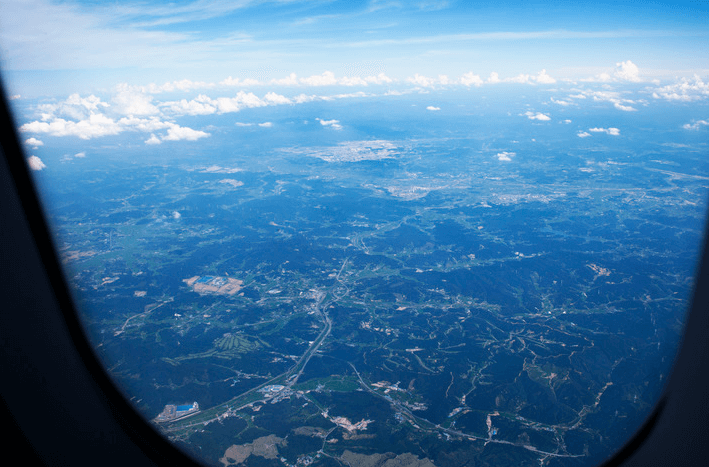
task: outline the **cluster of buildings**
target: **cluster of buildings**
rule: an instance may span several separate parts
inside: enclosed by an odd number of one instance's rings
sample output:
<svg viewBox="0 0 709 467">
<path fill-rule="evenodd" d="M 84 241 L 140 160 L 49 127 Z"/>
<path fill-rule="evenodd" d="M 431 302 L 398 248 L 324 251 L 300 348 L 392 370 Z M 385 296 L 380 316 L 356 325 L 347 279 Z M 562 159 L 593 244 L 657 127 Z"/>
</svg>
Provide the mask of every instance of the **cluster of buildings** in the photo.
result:
<svg viewBox="0 0 709 467">
<path fill-rule="evenodd" d="M 189 414 L 195 412 L 199 411 L 199 406 L 197 402 L 193 402 L 193 404 L 189 405 L 176 405 L 170 404 L 166 405 L 161 413 L 156 417 L 156 421 L 161 422 L 173 420 Z"/>
</svg>

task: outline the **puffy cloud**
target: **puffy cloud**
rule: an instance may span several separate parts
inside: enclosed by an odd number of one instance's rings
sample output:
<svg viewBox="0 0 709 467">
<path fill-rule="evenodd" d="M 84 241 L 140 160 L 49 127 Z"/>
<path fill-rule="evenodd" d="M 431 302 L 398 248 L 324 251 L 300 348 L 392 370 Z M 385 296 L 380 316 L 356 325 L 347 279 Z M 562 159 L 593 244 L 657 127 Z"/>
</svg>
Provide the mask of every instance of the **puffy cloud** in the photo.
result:
<svg viewBox="0 0 709 467">
<path fill-rule="evenodd" d="M 417 72 L 414 77 L 410 77 L 406 78 L 406 81 L 421 87 L 433 87 L 439 85 L 444 85 L 449 84 L 449 78 L 445 75 L 439 75 L 438 78 L 430 78 L 425 76 L 419 75 Z"/>
<path fill-rule="evenodd" d="M 11 96 L 10 95 L 9 100 L 16 100 L 21 98 L 21 95 L 20 94 L 16 94 Z"/>
<path fill-rule="evenodd" d="M 299 81 L 298 80 L 297 76 L 295 73 L 291 73 L 289 76 L 281 79 L 276 80 L 272 80 L 271 83 L 273 84 L 285 86 L 290 86 L 297 85 Z"/>
<path fill-rule="evenodd" d="M 180 115 L 207 115 L 215 113 L 217 111 L 217 107 L 213 104 L 212 99 L 205 95 L 200 94 L 198 97 L 189 101 L 185 99 L 178 101 L 171 101 L 162 103 L 160 106 L 172 113 Z"/>
<path fill-rule="evenodd" d="M 639 68 L 632 61 L 628 60 L 623 62 L 617 63 L 612 75 L 604 72 L 589 78 L 579 80 L 581 81 L 592 82 L 599 82 L 606 83 L 615 81 L 616 82 L 641 82 L 642 80 L 639 75 Z"/>
<path fill-rule="evenodd" d="M 153 132 L 157 130 L 168 128 L 171 124 L 169 122 L 161 121 L 158 117 L 142 118 L 130 116 L 132 117 L 124 117 L 119 120 L 118 124 L 127 129 L 132 129 L 145 132 Z"/>
<path fill-rule="evenodd" d="M 338 84 L 338 80 L 335 77 L 333 73 L 329 71 L 325 71 L 322 75 L 315 75 L 305 78 L 300 78 L 300 83 L 310 86 L 320 86 L 333 85 Z"/>
<path fill-rule="evenodd" d="M 572 102 L 568 101 L 554 99 L 552 96 L 551 101 L 552 102 L 559 105 L 566 106 L 572 105 Z"/>
<path fill-rule="evenodd" d="M 145 144 L 150 145 L 156 145 L 161 144 L 161 140 L 154 134 L 152 134 L 149 136 L 151 137 L 146 140 L 145 139 Z"/>
<path fill-rule="evenodd" d="M 264 97 L 264 101 L 270 104 L 278 105 L 279 104 L 292 104 L 292 101 L 284 96 L 273 92 L 268 92 Z"/>
<path fill-rule="evenodd" d="M 172 215 L 173 219 L 179 219 L 181 218 L 181 214 L 177 211 L 173 211 Z"/>
<path fill-rule="evenodd" d="M 41 113 L 43 122 L 58 117 L 68 118 L 76 120 L 86 119 L 91 115 L 107 108 L 109 104 L 104 102 L 98 97 L 92 94 L 87 97 L 83 98 L 77 93 L 71 95 L 65 100 L 57 103 L 41 104 L 37 108 Z"/>
<path fill-rule="evenodd" d="M 35 148 L 40 147 L 38 146 L 42 146 L 45 144 L 42 141 L 33 137 L 26 139 L 25 142 L 26 144 Z"/>
<path fill-rule="evenodd" d="M 72 157 L 77 158 L 84 158 L 86 157 L 86 153 L 84 152 L 81 152 L 77 153 Z"/>
<path fill-rule="evenodd" d="M 202 131 L 196 130 L 186 127 L 182 127 L 176 124 L 171 124 L 168 130 L 167 135 L 162 138 L 163 141 L 181 141 L 179 140 L 195 141 L 201 138 L 210 136 L 210 134 Z"/>
<path fill-rule="evenodd" d="M 134 91 L 126 87 L 119 90 L 117 94 L 111 100 L 114 105 L 113 108 L 117 113 L 124 115 L 154 115 L 159 113 L 159 109 L 154 105 L 152 103 L 153 97 L 140 92 Z"/>
<path fill-rule="evenodd" d="M 362 86 L 366 86 L 369 84 L 363 78 L 357 77 L 343 77 L 338 80 L 338 84 L 339 84 L 347 86 L 355 86 L 357 85 Z"/>
<path fill-rule="evenodd" d="M 364 78 L 364 79 L 367 83 L 374 84 L 388 84 L 393 82 L 393 79 L 392 79 L 387 76 L 382 72 L 383 73 L 380 73 L 375 76 L 369 76 Z"/>
<path fill-rule="evenodd" d="M 642 80 L 639 77 L 639 70 L 637 66 L 629 60 L 628 61 L 617 63 L 614 75 L 617 80 L 623 81 L 638 82 Z"/>
<path fill-rule="evenodd" d="M 634 107 L 624 105 L 619 102 L 614 102 L 614 107 L 619 110 L 626 111 L 637 111 L 637 109 L 633 108 Z"/>
<path fill-rule="evenodd" d="M 709 126 L 709 121 L 705 120 L 697 120 L 699 121 L 695 121 L 691 124 L 687 124 L 683 125 L 684 130 L 685 129 L 692 130 L 698 130 L 700 127 L 705 126 Z"/>
<path fill-rule="evenodd" d="M 577 133 L 577 135 L 578 137 L 583 138 L 591 136 L 591 134 L 585 131 L 581 131 Z"/>
<path fill-rule="evenodd" d="M 512 157 L 516 156 L 516 152 L 501 152 L 495 155 L 497 157 L 499 161 L 511 161 Z"/>
<path fill-rule="evenodd" d="M 439 111 L 441 107 L 429 106 L 425 108 L 428 110 L 431 111 Z"/>
<path fill-rule="evenodd" d="M 244 80 L 238 79 L 234 79 L 230 76 L 218 84 L 225 86 L 254 86 L 262 84 L 261 82 L 255 79 L 250 78 L 242 79 Z"/>
<path fill-rule="evenodd" d="M 546 84 L 551 84 L 556 83 L 556 80 L 547 74 L 545 69 L 543 69 L 534 79 L 537 83 Z"/>
<path fill-rule="evenodd" d="M 601 132 L 605 133 L 609 135 L 617 136 L 620 134 L 620 130 L 618 128 L 610 127 L 608 128 L 591 128 L 587 131 L 594 132 Z"/>
<path fill-rule="evenodd" d="M 468 72 L 463 75 L 460 79 L 460 83 L 468 87 L 473 86 L 480 87 L 484 83 L 480 76 L 476 75 L 472 72 Z"/>
<path fill-rule="evenodd" d="M 656 99 L 665 99 L 669 101 L 682 101 L 687 102 L 704 98 L 709 97 L 709 83 L 704 83 L 698 75 L 694 75 L 693 79 L 682 78 L 679 82 L 654 89 L 652 96 Z"/>
<path fill-rule="evenodd" d="M 526 84 L 551 84 L 556 83 L 556 80 L 547 74 L 546 70 L 542 70 L 535 76 L 527 74 L 521 74 L 517 76 L 510 78 L 506 78 L 501 81 L 505 82 L 517 83 Z M 499 80 L 499 77 L 495 74 L 497 79 Z"/>
<path fill-rule="evenodd" d="M 30 169 L 39 171 L 45 168 L 46 168 L 46 166 L 40 158 L 36 156 L 33 155 L 26 159 L 30 168 Z"/>
<path fill-rule="evenodd" d="M 319 99 L 319 97 L 314 95 L 307 95 L 302 93 L 292 98 L 293 102 L 300 104 L 300 103 L 304 103 L 313 101 Z"/>
<path fill-rule="evenodd" d="M 486 82 L 489 83 L 493 84 L 498 83 L 501 81 L 497 72 L 491 72 Z"/>
<path fill-rule="evenodd" d="M 33 133 L 45 133 L 54 136 L 75 136 L 87 140 L 96 137 L 111 135 L 117 135 L 123 131 L 123 127 L 112 119 L 102 114 L 92 114 L 86 119 L 78 121 L 69 121 L 62 118 L 56 118 L 50 122 L 42 121 L 44 122 L 36 121 L 21 125 L 20 130 Z"/>
<path fill-rule="evenodd" d="M 331 119 L 333 120 L 323 120 L 319 118 L 315 118 L 320 122 L 321 125 L 330 127 L 337 130 L 341 130 L 343 127 L 339 124 L 339 120 Z"/>
<path fill-rule="evenodd" d="M 260 127 L 269 128 L 273 126 L 272 122 L 264 122 L 257 125 Z"/>
<path fill-rule="evenodd" d="M 530 111 L 526 111 L 524 115 L 528 117 L 528 118 L 532 120 L 547 121 L 551 120 L 551 118 L 547 115 L 539 112 L 535 113 Z"/>
<path fill-rule="evenodd" d="M 185 99 L 178 101 L 171 101 L 161 104 L 161 107 L 177 115 L 207 115 L 215 113 L 221 114 L 226 113 L 237 112 L 244 108 L 249 108 L 266 106 L 270 103 L 261 99 L 251 92 L 247 93 L 243 91 L 239 91 L 235 97 L 219 97 L 214 99 L 202 94 L 198 95 L 198 97 L 189 101 Z M 285 103 L 287 99 L 274 93 L 269 93 L 266 98 L 272 103 Z"/>
<path fill-rule="evenodd" d="M 253 126 L 253 123 L 250 123 L 236 122 L 235 125 L 241 127 L 246 127 Z"/>
</svg>

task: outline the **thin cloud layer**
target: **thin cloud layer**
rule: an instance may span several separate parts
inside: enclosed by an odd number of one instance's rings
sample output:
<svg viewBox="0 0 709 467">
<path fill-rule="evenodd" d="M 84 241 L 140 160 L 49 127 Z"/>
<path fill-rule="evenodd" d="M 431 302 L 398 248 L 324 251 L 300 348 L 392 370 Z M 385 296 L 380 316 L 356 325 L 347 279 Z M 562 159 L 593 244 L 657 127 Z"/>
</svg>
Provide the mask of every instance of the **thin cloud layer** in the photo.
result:
<svg viewBox="0 0 709 467">
<path fill-rule="evenodd" d="M 341 130 L 343 127 L 339 124 L 339 120 L 331 119 L 333 120 L 323 120 L 319 118 L 316 118 L 317 122 L 318 120 L 322 126 L 328 127 L 332 128 L 336 130 Z"/>
<path fill-rule="evenodd" d="M 600 132 L 605 133 L 609 135 L 617 136 L 620 134 L 620 130 L 617 128 L 611 127 L 609 128 L 589 128 L 588 130 L 589 132 L 602 133 Z"/>
<path fill-rule="evenodd" d="M 684 130 L 685 129 L 692 130 L 697 130 L 704 126 L 709 126 L 709 121 L 705 120 L 699 120 L 689 124 L 690 123 L 683 125 Z"/>
</svg>

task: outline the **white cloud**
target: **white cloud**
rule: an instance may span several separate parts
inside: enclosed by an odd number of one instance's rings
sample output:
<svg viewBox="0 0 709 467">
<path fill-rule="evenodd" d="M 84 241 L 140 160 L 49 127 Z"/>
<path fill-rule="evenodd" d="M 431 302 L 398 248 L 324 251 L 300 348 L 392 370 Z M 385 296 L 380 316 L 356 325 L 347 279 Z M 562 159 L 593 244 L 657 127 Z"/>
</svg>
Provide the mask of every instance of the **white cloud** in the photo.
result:
<svg viewBox="0 0 709 467">
<path fill-rule="evenodd" d="M 528 117 L 528 118 L 532 120 L 547 121 L 551 120 L 551 118 L 547 115 L 539 112 L 535 113 L 530 111 L 527 111 L 524 115 Z"/>
<path fill-rule="evenodd" d="M 492 84 L 499 83 L 500 81 L 499 74 L 496 72 L 491 72 L 489 77 L 487 80 L 487 82 Z"/>
<path fill-rule="evenodd" d="M 236 122 L 235 125 L 241 127 L 246 127 L 253 126 L 253 123 L 250 123 Z"/>
<path fill-rule="evenodd" d="M 264 101 L 274 105 L 283 104 L 292 104 L 291 100 L 282 95 L 277 94 L 273 92 L 268 92 L 264 97 Z"/>
<path fill-rule="evenodd" d="M 698 75 L 694 75 L 692 79 L 682 78 L 679 82 L 654 89 L 652 96 L 656 99 L 665 99 L 669 101 L 682 101 L 687 102 L 704 98 L 709 97 L 709 83 L 705 83 Z"/>
<path fill-rule="evenodd" d="M 556 83 L 556 80 L 547 74 L 545 69 L 541 70 L 538 75 L 534 78 L 537 83 L 546 84 L 551 84 Z"/>
<path fill-rule="evenodd" d="M 185 99 L 178 101 L 171 101 L 160 104 L 162 107 L 172 113 L 179 115 L 208 115 L 217 112 L 217 108 L 208 96 L 200 94 L 197 98 L 188 101 Z"/>
<path fill-rule="evenodd" d="M 687 124 L 683 125 L 684 130 L 685 129 L 692 130 L 698 130 L 700 127 L 705 126 L 709 126 L 709 121 L 705 120 L 697 120 L 699 121 L 695 121 L 691 124 Z"/>
<path fill-rule="evenodd" d="M 368 76 L 363 79 L 368 83 L 373 84 L 388 84 L 393 82 L 393 79 L 392 79 L 387 76 L 382 72 L 383 73 L 380 73 L 375 76 Z"/>
<path fill-rule="evenodd" d="M 40 158 L 36 156 L 32 155 L 27 160 L 29 166 L 32 170 L 36 170 L 38 171 L 43 169 L 47 167 L 46 166 Z"/>
<path fill-rule="evenodd" d="M 11 96 L 10 95 L 9 100 L 16 100 L 21 98 L 21 95 L 20 94 L 16 94 Z"/>
<path fill-rule="evenodd" d="M 293 72 L 283 79 L 274 79 L 270 81 L 273 84 L 281 86 L 294 86 L 298 85 L 311 86 L 330 86 L 334 85 L 347 86 L 367 86 L 371 84 L 388 84 L 395 81 L 389 77 L 384 73 L 380 73 L 374 76 L 367 76 L 363 77 L 357 76 L 337 78 L 331 71 L 326 71 L 321 74 L 298 79 L 297 75 Z"/>
<path fill-rule="evenodd" d="M 173 219 L 179 219 L 181 218 L 181 214 L 177 211 L 173 211 L 172 215 Z"/>
<path fill-rule="evenodd" d="M 24 141 L 26 144 L 33 147 L 34 148 L 36 148 L 40 146 L 43 146 L 44 144 L 42 141 L 33 137 L 32 137 Z"/>
<path fill-rule="evenodd" d="M 632 61 L 628 60 L 623 62 L 617 63 L 612 75 L 608 73 L 604 72 L 589 78 L 582 79 L 579 81 L 592 82 L 600 82 L 604 83 L 613 82 L 641 82 L 639 68 Z"/>
<path fill-rule="evenodd" d="M 292 98 L 294 102 L 299 104 L 309 102 L 320 99 L 318 98 L 320 97 L 313 95 L 307 95 L 302 93 Z"/>
<path fill-rule="evenodd" d="M 440 107 L 430 106 L 426 107 L 427 110 L 432 111 L 436 111 L 440 110 Z"/>
<path fill-rule="evenodd" d="M 547 74 L 546 70 L 542 70 L 535 76 L 527 74 L 521 74 L 510 78 L 506 78 L 501 81 L 505 82 L 517 83 L 526 84 L 551 84 L 556 83 L 556 80 Z M 495 72 L 496 77 L 499 78 Z M 493 81 L 487 80 L 491 82 Z M 492 79 L 492 73 L 491 76 Z"/>
<path fill-rule="evenodd" d="M 146 140 L 145 139 L 145 144 L 150 145 L 154 145 L 161 144 L 161 140 L 154 134 L 152 134 L 149 136 L 151 137 Z"/>
<path fill-rule="evenodd" d="M 250 78 L 246 78 L 242 80 L 238 78 L 235 79 L 230 76 L 218 84 L 225 86 L 242 86 L 246 87 L 250 86 L 254 86 L 262 84 L 261 82 L 255 79 Z"/>
<path fill-rule="evenodd" d="M 86 157 L 86 153 L 84 152 L 81 152 L 77 153 L 72 157 L 77 158 L 84 158 Z"/>
<path fill-rule="evenodd" d="M 618 128 L 610 127 L 608 128 L 589 128 L 589 130 L 587 131 L 594 132 L 603 132 L 609 135 L 617 136 L 620 134 L 620 130 Z"/>
<path fill-rule="evenodd" d="M 300 83 L 310 86 L 322 86 L 333 85 L 338 84 L 338 80 L 335 78 L 334 73 L 326 70 L 323 74 L 319 75 L 315 75 L 305 78 L 300 78 Z"/>
<path fill-rule="evenodd" d="M 179 140 L 195 141 L 201 138 L 210 136 L 210 134 L 202 131 L 196 130 L 186 127 L 182 127 L 176 124 L 172 124 L 168 130 L 167 135 L 162 138 L 163 141 L 181 141 Z"/>
<path fill-rule="evenodd" d="M 225 113 L 237 112 L 244 108 L 260 107 L 269 105 L 269 102 L 261 99 L 254 94 L 250 92 L 239 91 L 234 97 L 225 97 L 211 98 L 203 94 L 198 95 L 198 97 L 189 101 L 183 99 L 179 101 L 171 101 L 160 104 L 163 108 L 177 115 L 206 115 L 216 113 L 222 114 Z M 271 103 L 285 103 L 289 101 L 284 97 L 270 92 L 267 96 Z"/>
<path fill-rule="evenodd" d="M 117 121 L 122 128 L 146 132 L 152 132 L 170 127 L 171 123 L 162 121 L 157 117 L 141 118 L 131 116 L 129 117 L 124 117 Z"/>
<path fill-rule="evenodd" d="M 298 80 L 297 76 L 295 73 L 291 73 L 289 76 L 281 79 L 275 80 L 275 79 L 270 82 L 273 84 L 285 86 L 290 86 L 297 85 L 299 81 Z"/>
<path fill-rule="evenodd" d="M 90 139 L 96 137 L 111 135 L 116 135 L 122 132 L 124 128 L 112 119 L 102 114 L 91 114 L 88 118 L 77 122 L 73 121 L 69 121 L 62 118 L 56 118 L 50 122 L 42 121 L 44 122 L 36 121 L 28 123 L 21 126 L 19 130 L 34 133 L 45 133 L 54 136 L 76 136 L 82 139 Z"/>
<path fill-rule="evenodd" d="M 109 104 L 104 102 L 98 97 L 92 94 L 87 97 L 83 98 L 78 94 L 72 94 L 66 100 L 56 103 L 40 104 L 37 108 L 41 113 L 43 122 L 57 117 L 70 118 L 76 120 L 87 119 L 90 115 L 108 108 Z"/>
<path fill-rule="evenodd" d="M 425 76 L 419 75 L 417 72 L 414 77 L 410 77 L 406 78 L 406 82 L 414 84 L 421 87 L 435 87 L 441 85 L 446 85 L 451 83 L 447 75 L 440 75 L 436 78 L 430 78 Z"/>
<path fill-rule="evenodd" d="M 587 96 L 592 97 L 594 101 L 601 102 L 609 102 L 613 104 L 616 109 L 624 111 L 636 111 L 637 109 L 626 104 L 634 104 L 637 102 L 630 99 L 622 98 L 620 92 L 614 91 L 593 91 L 589 90 L 582 93 Z M 571 97 L 578 98 L 577 96 L 569 96 Z"/>
<path fill-rule="evenodd" d="M 572 105 L 572 102 L 568 101 L 554 99 L 552 96 L 551 101 L 552 102 L 559 105 L 566 106 Z"/>
<path fill-rule="evenodd" d="M 615 78 L 620 81 L 639 82 L 641 81 L 639 74 L 639 70 L 637 66 L 629 60 L 624 62 L 618 63 L 616 65 L 616 69 L 614 73 Z"/>
<path fill-rule="evenodd" d="M 499 161 L 511 161 L 512 157 L 516 156 L 516 152 L 501 152 L 496 155 Z"/>
<path fill-rule="evenodd" d="M 324 126 L 328 126 L 336 130 L 341 130 L 343 127 L 339 124 L 339 120 L 331 119 L 333 120 L 323 120 L 319 118 L 315 118 L 320 122 L 320 124 Z"/>
<path fill-rule="evenodd" d="M 581 131 L 577 133 L 577 135 L 578 137 L 583 138 L 591 136 L 591 134 L 585 131 Z"/>
<path fill-rule="evenodd" d="M 626 111 L 636 111 L 638 110 L 630 106 L 623 105 L 619 102 L 614 102 L 614 107 L 619 110 Z"/>
<path fill-rule="evenodd" d="M 113 97 L 111 101 L 114 104 L 112 108 L 115 112 L 124 115 L 154 115 L 159 113 L 159 109 L 152 103 L 153 97 L 149 95 L 129 89 L 127 85 L 118 85 L 118 91 Z"/>
<path fill-rule="evenodd" d="M 473 86 L 480 87 L 484 83 L 480 76 L 475 74 L 471 72 L 467 72 L 460 79 L 460 83 L 468 87 Z"/>
<path fill-rule="evenodd" d="M 269 128 L 273 126 L 272 122 L 264 122 L 257 125 L 260 127 Z"/>
</svg>

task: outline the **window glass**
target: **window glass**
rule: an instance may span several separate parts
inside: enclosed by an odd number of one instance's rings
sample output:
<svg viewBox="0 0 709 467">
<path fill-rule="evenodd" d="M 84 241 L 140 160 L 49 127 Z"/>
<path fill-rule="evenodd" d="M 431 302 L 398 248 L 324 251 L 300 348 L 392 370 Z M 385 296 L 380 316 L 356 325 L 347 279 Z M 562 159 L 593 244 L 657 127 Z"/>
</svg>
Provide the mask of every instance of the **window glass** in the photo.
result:
<svg viewBox="0 0 709 467">
<path fill-rule="evenodd" d="M 186 452 L 209 465 L 511 465 L 596 465 L 611 456 L 637 429 L 654 406 L 666 380 L 681 337 L 707 212 L 709 111 L 706 12 L 697 7 L 582 4 L 564 8 L 527 2 L 500 7 L 473 7 L 452 2 L 248 2 L 103 3 L 38 1 L 0 4 L 1 66 L 26 152 L 87 337 L 114 382 L 148 422 Z"/>
</svg>

